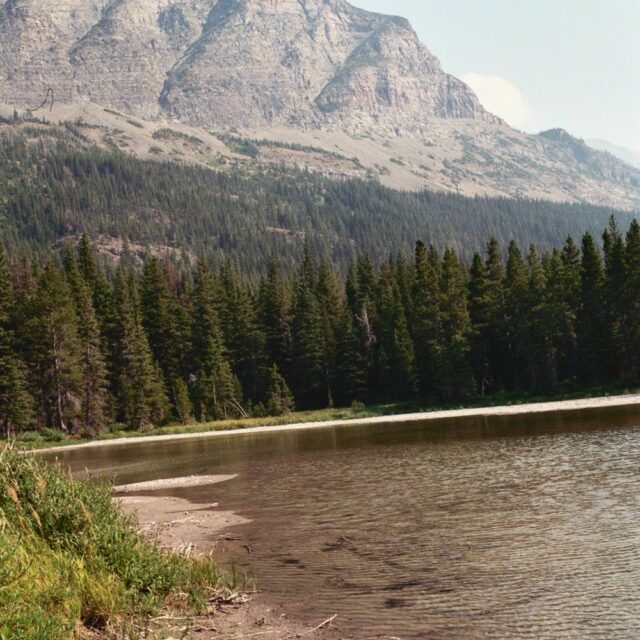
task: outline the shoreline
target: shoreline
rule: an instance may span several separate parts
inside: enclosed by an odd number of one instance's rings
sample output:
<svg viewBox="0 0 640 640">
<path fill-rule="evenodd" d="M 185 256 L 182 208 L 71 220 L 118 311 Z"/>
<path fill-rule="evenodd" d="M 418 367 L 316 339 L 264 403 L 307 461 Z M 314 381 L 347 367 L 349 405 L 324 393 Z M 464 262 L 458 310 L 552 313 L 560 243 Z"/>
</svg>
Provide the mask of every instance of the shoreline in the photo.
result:
<svg viewBox="0 0 640 640">
<path fill-rule="evenodd" d="M 535 413 L 549 413 L 587 409 L 600 409 L 640 405 L 640 392 L 635 394 L 519 404 L 491 406 L 463 409 L 437 410 L 424 412 L 311 422 L 305 422 L 267 426 L 263 426 L 162 435 L 154 435 L 107 439 L 69 445 L 56 446 L 32 450 L 36 453 L 48 453 L 98 447 L 114 447 L 137 443 L 166 442 L 193 440 L 265 433 L 273 433 L 341 427 L 374 425 L 475 417 L 511 416 Z"/>
<path fill-rule="evenodd" d="M 219 510 L 217 502 L 199 503 L 186 498 L 166 495 L 123 495 L 120 487 L 112 498 L 124 514 L 135 516 L 140 532 L 157 546 L 168 553 L 211 557 L 218 563 L 220 547 L 230 544 L 251 553 L 251 549 L 244 542 L 242 536 L 232 533 L 233 529 L 250 521 L 234 511 Z M 180 636 L 186 640 L 226 640 L 259 636 L 265 640 L 290 640 L 304 637 L 315 638 L 320 636 L 325 640 L 357 640 L 353 635 L 342 633 L 337 615 L 327 614 L 326 620 L 289 618 L 286 603 L 259 590 L 249 578 L 247 583 L 215 608 L 191 619 L 191 627 L 183 630 Z M 176 637 L 178 629 L 166 628 L 170 637 Z M 161 491 L 164 487 L 158 486 L 153 490 Z"/>
</svg>

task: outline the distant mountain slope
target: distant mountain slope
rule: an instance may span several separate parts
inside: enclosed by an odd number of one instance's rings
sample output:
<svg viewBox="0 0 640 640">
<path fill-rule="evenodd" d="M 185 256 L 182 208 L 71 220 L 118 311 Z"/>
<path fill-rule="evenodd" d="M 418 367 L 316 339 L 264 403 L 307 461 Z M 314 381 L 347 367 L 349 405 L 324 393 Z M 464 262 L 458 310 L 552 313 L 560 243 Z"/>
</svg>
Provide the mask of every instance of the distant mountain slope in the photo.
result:
<svg viewBox="0 0 640 640">
<path fill-rule="evenodd" d="M 640 171 L 621 162 L 568 151 L 566 140 L 545 136 L 530 136 L 514 130 L 484 108 L 469 86 L 444 71 L 436 57 L 421 43 L 406 19 L 361 10 L 341 0 L 0 0 L 0 99 L 7 112 L 34 109 L 52 89 L 55 107 L 45 114 L 54 121 L 81 116 L 91 124 L 103 126 L 103 108 L 150 122 L 187 126 L 244 138 L 257 138 L 317 148 L 358 160 L 367 174 L 390 186 L 408 189 L 425 188 L 469 194 L 541 198 L 555 201 L 588 202 L 630 209 L 640 207 Z M 305 168 L 308 157 L 289 155 L 286 161 Z M 149 146 L 142 150 L 133 131 L 130 152 L 146 154 Z M 325 170 L 312 161 L 312 170 Z"/>
<path fill-rule="evenodd" d="M 525 249 L 532 242 L 544 249 L 558 245 L 570 234 L 577 240 L 585 230 L 599 237 L 610 216 L 615 213 L 622 228 L 628 226 L 632 215 L 602 207 L 500 198 L 469 198 L 453 194 L 395 191 L 368 180 L 334 180 L 278 166 L 263 172 L 251 172 L 246 165 L 236 164 L 233 171 L 214 171 L 202 166 L 143 160 L 107 148 L 98 150 L 84 134 L 92 129 L 73 125 L 62 127 L 28 123 L 0 127 L 0 237 L 12 255 L 24 251 L 48 254 L 52 247 L 64 248 L 65 242 L 87 232 L 107 262 L 122 252 L 125 237 L 132 255 L 173 255 L 178 259 L 192 260 L 199 256 L 218 264 L 230 259 L 245 272 L 254 274 L 263 268 L 270 254 L 279 255 L 288 269 L 300 256 L 304 239 L 343 270 L 356 252 L 367 251 L 379 261 L 399 250 L 410 252 L 417 237 L 442 248 L 449 245 L 467 260 L 474 251 L 484 251 L 488 235 L 495 235 L 504 249 L 512 238 Z"/>
<path fill-rule="evenodd" d="M 636 151 L 628 148 L 616 145 L 606 140 L 598 139 L 589 139 L 585 142 L 592 148 L 607 152 L 640 170 L 640 151 Z"/>
</svg>

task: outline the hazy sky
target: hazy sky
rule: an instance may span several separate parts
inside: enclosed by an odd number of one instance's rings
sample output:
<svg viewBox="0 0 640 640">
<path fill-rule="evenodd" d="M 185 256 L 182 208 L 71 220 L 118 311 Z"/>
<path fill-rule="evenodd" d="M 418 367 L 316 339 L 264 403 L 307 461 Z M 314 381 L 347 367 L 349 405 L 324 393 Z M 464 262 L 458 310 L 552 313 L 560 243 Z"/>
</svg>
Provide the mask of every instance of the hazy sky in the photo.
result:
<svg viewBox="0 0 640 640">
<path fill-rule="evenodd" d="M 559 126 L 582 138 L 604 138 L 616 144 L 640 150 L 640 0 L 352 0 L 353 4 L 366 9 L 408 17 L 423 42 L 440 59 L 445 70 L 463 79 L 474 88 L 485 105 L 515 127 L 532 132 Z"/>
</svg>

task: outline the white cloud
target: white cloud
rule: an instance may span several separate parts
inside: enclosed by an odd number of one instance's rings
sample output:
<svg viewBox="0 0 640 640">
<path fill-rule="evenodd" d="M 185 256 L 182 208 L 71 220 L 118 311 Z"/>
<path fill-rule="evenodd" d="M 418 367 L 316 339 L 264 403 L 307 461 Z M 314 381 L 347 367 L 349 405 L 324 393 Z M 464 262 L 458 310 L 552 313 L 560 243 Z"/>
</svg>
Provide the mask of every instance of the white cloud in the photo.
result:
<svg viewBox="0 0 640 640">
<path fill-rule="evenodd" d="M 471 87 L 477 95 L 483 105 L 491 112 L 505 120 L 510 125 L 519 128 L 524 128 L 530 120 L 532 113 L 519 88 L 514 84 L 500 76 L 477 73 L 469 73 L 462 77 L 463 81 Z"/>
</svg>

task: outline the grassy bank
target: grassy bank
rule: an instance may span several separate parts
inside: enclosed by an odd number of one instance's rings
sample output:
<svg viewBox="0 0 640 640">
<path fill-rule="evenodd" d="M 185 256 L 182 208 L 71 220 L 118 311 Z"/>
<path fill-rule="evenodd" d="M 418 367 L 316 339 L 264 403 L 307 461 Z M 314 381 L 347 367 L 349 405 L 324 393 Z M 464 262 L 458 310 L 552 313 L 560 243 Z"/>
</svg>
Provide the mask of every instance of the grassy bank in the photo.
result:
<svg viewBox="0 0 640 640">
<path fill-rule="evenodd" d="M 587 390 L 578 391 L 572 390 L 551 395 L 518 393 L 514 394 L 504 393 L 453 404 L 435 404 L 416 402 L 370 405 L 361 407 L 343 408 L 333 408 L 321 410 L 291 413 L 284 416 L 237 419 L 206 423 L 176 424 L 156 427 L 143 431 L 130 430 L 117 425 L 98 436 L 95 440 L 107 440 L 168 435 L 194 434 L 243 429 L 265 426 L 274 426 L 343 420 L 355 420 L 383 416 L 422 412 L 427 413 L 445 410 L 514 405 L 541 402 L 558 401 L 631 394 L 640 391 L 634 389 L 607 387 L 595 387 Z M 17 436 L 16 442 L 22 449 L 38 449 L 79 444 L 82 440 L 51 430 L 37 432 L 26 432 Z"/>
<path fill-rule="evenodd" d="M 64 640 L 84 637 L 91 632 L 101 632 L 106 637 L 143 637 L 142 630 L 155 612 L 166 607 L 187 614 L 203 608 L 208 600 L 223 587 L 224 580 L 210 560 L 188 558 L 162 552 L 140 536 L 132 519 L 122 515 L 112 500 L 111 487 L 72 480 L 60 471 L 8 446 L 0 450 L 0 640 Z"/>
</svg>

